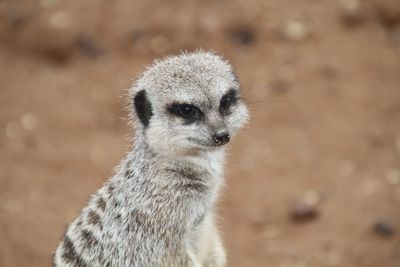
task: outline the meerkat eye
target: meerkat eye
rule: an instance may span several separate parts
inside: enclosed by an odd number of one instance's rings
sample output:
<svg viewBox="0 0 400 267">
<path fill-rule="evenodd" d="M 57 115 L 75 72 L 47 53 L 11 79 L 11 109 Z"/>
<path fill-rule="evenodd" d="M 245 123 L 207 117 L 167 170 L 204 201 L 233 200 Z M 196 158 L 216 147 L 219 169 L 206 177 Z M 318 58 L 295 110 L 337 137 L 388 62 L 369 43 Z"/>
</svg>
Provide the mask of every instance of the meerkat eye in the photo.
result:
<svg viewBox="0 0 400 267">
<path fill-rule="evenodd" d="M 196 108 L 194 106 L 187 104 L 180 104 L 182 105 L 178 105 L 177 110 L 180 116 L 186 118 L 190 118 L 194 116 L 196 112 Z"/>
<path fill-rule="evenodd" d="M 228 110 L 231 106 L 237 102 L 237 98 L 236 91 L 233 89 L 231 89 L 221 98 L 220 105 L 219 109 L 221 114 L 226 114 Z"/>
<path fill-rule="evenodd" d="M 232 101 L 232 97 L 230 96 L 226 96 L 222 98 L 220 104 L 220 108 L 224 110 L 228 109 L 230 106 Z"/>
<path fill-rule="evenodd" d="M 188 120 L 196 120 L 196 119 L 201 117 L 202 113 L 196 106 L 189 104 L 180 104 L 174 103 L 168 107 L 168 111 L 172 114 L 176 116 L 178 116 Z"/>
</svg>

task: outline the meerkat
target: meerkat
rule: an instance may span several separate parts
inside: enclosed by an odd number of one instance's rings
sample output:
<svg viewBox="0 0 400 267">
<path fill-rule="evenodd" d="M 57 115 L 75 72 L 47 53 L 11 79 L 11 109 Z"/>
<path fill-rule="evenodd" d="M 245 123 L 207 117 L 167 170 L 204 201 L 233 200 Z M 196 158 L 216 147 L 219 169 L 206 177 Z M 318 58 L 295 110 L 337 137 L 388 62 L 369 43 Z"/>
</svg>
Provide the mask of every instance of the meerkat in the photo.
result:
<svg viewBox="0 0 400 267">
<path fill-rule="evenodd" d="M 168 266 L 207 267 L 226 266 L 226 257 L 216 224 L 215 205 L 223 180 L 224 147 L 235 134 L 245 125 L 249 118 L 249 111 L 241 96 L 239 84 L 231 66 L 225 59 L 213 53 L 200 51 L 192 53 L 183 53 L 156 61 L 135 81 L 130 89 L 131 117 L 135 132 L 132 149 L 122 161 L 115 173 L 91 198 L 88 204 L 69 226 L 54 255 L 54 266 L 132 266 L 145 267 Z"/>
</svg>

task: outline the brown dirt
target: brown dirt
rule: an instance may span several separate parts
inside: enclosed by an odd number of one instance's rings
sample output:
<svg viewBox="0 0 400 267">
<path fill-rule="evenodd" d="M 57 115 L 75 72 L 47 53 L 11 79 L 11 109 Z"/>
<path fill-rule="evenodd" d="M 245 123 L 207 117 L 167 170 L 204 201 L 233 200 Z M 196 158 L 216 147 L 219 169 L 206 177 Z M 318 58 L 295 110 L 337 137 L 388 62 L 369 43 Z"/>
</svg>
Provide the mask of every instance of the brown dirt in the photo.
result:
<svg viewBox="0 0 400 267">
<path fill-rule="evenodd" d="M 190 50 L 201 47 L 224 54 L 235 66 L 253 113 L 251 125 L 231 144 L 226 189 L 220 205 L 222 230 L 229 255 L 229 266 L 285 266 L 400 267 L 400 6 L 399 1 L 364 0 L 357 6 L 358 1 L 275 0 L 163 1 L 108 1 L 8 0 L 0 2 L 0 247 L 0 266 L 49 266 L 52 252 L 64 230 L 93 192 L 112 174 L 112 169 L 127 151 L 131 129 L 126 125 L 125 100 L 121 97 L 133 78 L 154 58 L 184 49 Z M 300 200 L 317 203 L 318 216 L 302 223 L 289 219 L 290 207 Z M 386 220 L 396 231 L 393 236 L 385 238 L 373 232 L 372 227 L 377 220 Z"/>
</svg>

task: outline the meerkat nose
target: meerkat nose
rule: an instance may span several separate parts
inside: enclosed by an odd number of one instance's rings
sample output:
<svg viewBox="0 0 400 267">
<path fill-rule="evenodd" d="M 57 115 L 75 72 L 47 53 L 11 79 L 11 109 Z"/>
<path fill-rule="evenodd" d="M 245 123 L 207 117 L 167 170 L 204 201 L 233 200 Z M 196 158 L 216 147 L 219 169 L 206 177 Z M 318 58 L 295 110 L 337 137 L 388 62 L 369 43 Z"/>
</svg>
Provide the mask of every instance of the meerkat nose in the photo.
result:
<svg viewBox="0 0 400 267">
<path fill-rule="evenodd" d="M 213 135 L 213 139 L 216 145 L 224 145 L 228 143 L 230 139 L 230 136 L 228 132 L 220 132 Z"/>
</svg>

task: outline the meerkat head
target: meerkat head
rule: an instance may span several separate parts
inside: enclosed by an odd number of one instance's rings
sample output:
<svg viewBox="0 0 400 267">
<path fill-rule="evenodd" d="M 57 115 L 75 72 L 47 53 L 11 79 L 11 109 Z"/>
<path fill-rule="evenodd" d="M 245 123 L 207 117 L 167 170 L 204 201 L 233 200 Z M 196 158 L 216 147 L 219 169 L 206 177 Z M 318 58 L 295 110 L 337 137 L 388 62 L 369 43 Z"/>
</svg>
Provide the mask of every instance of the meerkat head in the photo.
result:
<svg viewBox="0 0 400 267">
<path fill-rule="evenodd" d="M 137 128 L 137 134 L 143 134 L 145 142 L 155 151 L 166 154 L 191 154 L 200 151 L 217 149 L 227 144 L 232 136 L 248 121 L 249 111 L 242 99 L 238 82 L 229 63 L 218 56 L 207 52 L 198 52 L 194 53 L 185 53 L 175 56 L 168 57 L 155 63 L 147 69 L 134 85 L 131 91 Z"/>
</svg>

